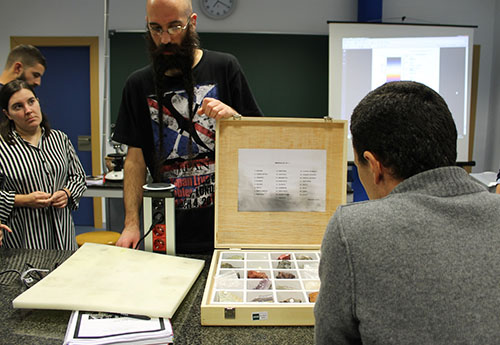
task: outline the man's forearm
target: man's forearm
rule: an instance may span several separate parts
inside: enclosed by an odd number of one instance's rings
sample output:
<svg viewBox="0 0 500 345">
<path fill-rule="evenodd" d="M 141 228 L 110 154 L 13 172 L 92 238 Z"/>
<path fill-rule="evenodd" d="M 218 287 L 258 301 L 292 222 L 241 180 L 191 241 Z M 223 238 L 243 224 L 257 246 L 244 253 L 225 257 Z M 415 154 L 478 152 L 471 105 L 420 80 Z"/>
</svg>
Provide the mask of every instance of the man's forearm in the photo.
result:
<svg viewBox="0 0 500 345">
<path fill-rule="evenodd" d="M 139 214 L 142 203 L 143 190 L 142 187 L 144 185 L 146 178 L 146 168 L 143 162 L 133 162 L 126 159 L 124 167 L 124 196 L 125 218 L 125 227 L 134 226 L 140 227 L 140 219 Z"/>
</svg>

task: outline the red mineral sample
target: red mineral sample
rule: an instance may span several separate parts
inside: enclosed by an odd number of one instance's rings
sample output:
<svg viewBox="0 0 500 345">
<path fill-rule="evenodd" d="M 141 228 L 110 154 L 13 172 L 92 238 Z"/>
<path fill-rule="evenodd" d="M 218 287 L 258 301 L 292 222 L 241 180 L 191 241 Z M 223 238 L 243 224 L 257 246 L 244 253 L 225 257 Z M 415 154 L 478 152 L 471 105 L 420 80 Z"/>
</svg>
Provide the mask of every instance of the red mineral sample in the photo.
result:
<svg viewBox="0 0 500 345">
<path fill-rule="evenodd" d="M 265 272 L 260 272 L 251 270 L 247 272 L 247 278 L 252 279 L 268 279 L 268 277 Z"/>
</svg>

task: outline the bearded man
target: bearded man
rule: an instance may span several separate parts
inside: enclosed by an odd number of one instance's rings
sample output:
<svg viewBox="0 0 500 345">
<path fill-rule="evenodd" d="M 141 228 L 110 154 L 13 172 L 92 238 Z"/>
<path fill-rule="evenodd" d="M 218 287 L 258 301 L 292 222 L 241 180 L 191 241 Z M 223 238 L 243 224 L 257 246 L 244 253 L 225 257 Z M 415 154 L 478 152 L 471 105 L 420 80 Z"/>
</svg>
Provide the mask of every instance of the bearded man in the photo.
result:
<svg viewBox="0 0 500 345">
<path fill-rule="evenodd" d="M 3 71 L 0 77 L 0 88 L 5 84 L 16 79 L 21 79 L 27 82 L 32 88 L 41 85 L 41 79 L 47 67 L 46 60 L 40 51 L 35 47 L 31 45 L 18 45 L 10 51 Z"/>
<path fill-rule="evenodd" d="M 216 120 L 240 114 L 247 116 L 262 116 L 245 77 L 236 58 L 229 54 L 201 49 L 196 31 L 197 14 L 193 13 L 191 0 L 147 0 L 146 9 L 147 40 L 149 45 L 151 64 L 133 73 L 128 79 L 124 88 L 113 140 L 129 146 L 124 166 L 124 190 L 125 222 L 123 232 L 116 245 L 124 247 L 135 247 L 140 239 L 140 210 L 143 194 L 142 187 L 146 180 L 147 167 L 155 182 L 168 182 L 175 185 L 176 227 L 176 253 L 211 253 L 214 246 L 214 216 L 215 128 Z"/>
</svg>

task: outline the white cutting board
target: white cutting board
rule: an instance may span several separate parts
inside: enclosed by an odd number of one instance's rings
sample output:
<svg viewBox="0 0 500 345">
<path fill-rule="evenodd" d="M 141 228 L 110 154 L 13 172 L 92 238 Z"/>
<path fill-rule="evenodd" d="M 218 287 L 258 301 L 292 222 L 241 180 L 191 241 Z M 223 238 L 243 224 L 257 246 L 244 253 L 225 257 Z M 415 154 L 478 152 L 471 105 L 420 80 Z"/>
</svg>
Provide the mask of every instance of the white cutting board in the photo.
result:
<svg viewBox="0 0 500 345">
<path fill-rule="evenodd" d="M 171 318 L 202 270 L 205 262 L 201 260 L 166 255 L 101 244 L 85 243 L 80 249 L 42 280 L 17 297 L 13 302 L 14 308 L 79 310 L 111 312 L 146 315 L 153 317 Z"/>
</svg>

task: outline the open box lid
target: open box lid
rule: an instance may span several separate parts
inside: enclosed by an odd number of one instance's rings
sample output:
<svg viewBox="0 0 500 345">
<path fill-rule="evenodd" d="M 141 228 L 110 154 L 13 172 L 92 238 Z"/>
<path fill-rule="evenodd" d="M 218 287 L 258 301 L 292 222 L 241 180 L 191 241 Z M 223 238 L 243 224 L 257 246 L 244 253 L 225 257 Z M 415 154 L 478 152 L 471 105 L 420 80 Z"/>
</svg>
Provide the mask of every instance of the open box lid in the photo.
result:
<svg viewBox="0 0 500 345">
<path fill-rule="evenodd" d="M 328 222 L 338 206 L 346 202 L 347 168 L 347 121 L 340 120 L 322 119 L 252 117 L 241 117 L 217 121 L 215 188 L 215 247 L 219 249 L 276 249 L 319 249 Z M 312 165 L 308 169 L 305 165 Z"/>
</svg>

